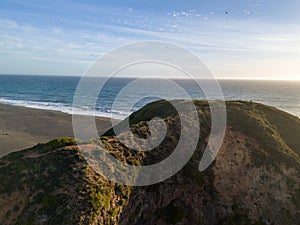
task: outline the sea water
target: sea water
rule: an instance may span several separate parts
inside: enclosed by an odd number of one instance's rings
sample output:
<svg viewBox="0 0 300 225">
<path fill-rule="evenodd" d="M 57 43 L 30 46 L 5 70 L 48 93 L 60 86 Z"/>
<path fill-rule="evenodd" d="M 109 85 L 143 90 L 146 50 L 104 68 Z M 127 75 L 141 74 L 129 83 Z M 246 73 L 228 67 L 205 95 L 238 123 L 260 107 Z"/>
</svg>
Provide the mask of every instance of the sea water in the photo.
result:
<svg viewBox="0 0 300 225">
<path fill-rule="evenodd" d="M 0 75 L 0 103 L 5 104 L 42 109 L 54 110 L 68 113 L 72 113 L 73 100 L 76 89 L 81 78 L 74 76 L 40 76 L 18 75 Z M 148 103 L 160 99 L 156 96 L 163 96 L 168 99 L 175 99 L 183 97 L 181 93 L 172 88 L 168 88 L 163 80 L 157 79 L 148 79 L 145 86 L 124 92 L 124 87 L 138 78 L 112 78 L 108 80 L 105 78 L 96 78 L 102 79 L 105 84 L 98 95 L 91 98 L 87 97 L 86 104 L 76 111 L 85 114 L 95 114 L 99 116 L 110 117 L 121 119 L 126 117 Z M 224 96 L 225 100 L 238 100 L 255 101 L 273 106 L 300 117 L 300 81 L 272 81 L 250 80 L 218 80 Z M 177 79 L 173 81 L 186 91 L 191 98 L 200 99 L 205 99 L 206 97 L 199 86 L 192 80 Z M 140 100 L 130 107 L 129 101 L 135 98 Z M 112 107 L 118 95 L 118 106 L 113 108 Z M 93 78 L 89 78 L 94 85 Z"/>
</svg>

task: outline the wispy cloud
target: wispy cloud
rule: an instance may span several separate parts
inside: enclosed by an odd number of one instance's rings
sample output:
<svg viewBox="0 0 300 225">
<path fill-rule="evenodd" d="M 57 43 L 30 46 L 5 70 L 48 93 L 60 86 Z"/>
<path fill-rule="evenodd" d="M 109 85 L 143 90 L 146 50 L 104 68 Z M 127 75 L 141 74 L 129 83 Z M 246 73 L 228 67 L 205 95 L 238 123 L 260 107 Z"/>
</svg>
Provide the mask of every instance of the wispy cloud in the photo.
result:
<svg viewBox="0 0 300 225">
<path fill-rule="evenodd" d="M 187 48 L 201 57 L 219 77 L 235 76 L 256 74 L 270 76 L 271 73 L 279 75 L 284 70 L 290 74 L 300 74 L 300 67 L 294 62 L 299 61 L 300 53 L 300 34 L 299 23 L 275 23 L 263 19 L 263 2 L 256 0 L 249 1 L 245 4 L 233 9 L 230 5 L 223 8 L 219 7 L 195 8 L 186 9 L 178 6 L 178 10 L 158 9 L 150 11 L 124 4 L 120 7 L 109 5 L 95 7 L 79 1 L 75 2 L 68 1 L 64 2 L 49 4 L 39 1 L 29 1 L 13 0 L 13 5 L 22 5 L 36 10 L 22 12 L 19 8 L 15 13 L 24 16 L 24 21 L 20 17 L 12 18 L 8 16 L 12 12 L 11 8 L 1 8 L 2 15 L 0 19 L 0 60 L 1 73 L 15 73 L 17 67 L 25 73 L 42 73 L 49 74 L 49 67 L 56 67 L 50 71 L 63 74 L 81 74 L 87 66 L 99 57 L 115 47 L 136 41 L 147 40 L 159 40 L 172 42 Z M 17 66 L 11 66 L 13 58 Z M 73 62 L 77 66 L 70 66 Z M 50 66 L 45 66 L 48 61 Z"/>
</svg>

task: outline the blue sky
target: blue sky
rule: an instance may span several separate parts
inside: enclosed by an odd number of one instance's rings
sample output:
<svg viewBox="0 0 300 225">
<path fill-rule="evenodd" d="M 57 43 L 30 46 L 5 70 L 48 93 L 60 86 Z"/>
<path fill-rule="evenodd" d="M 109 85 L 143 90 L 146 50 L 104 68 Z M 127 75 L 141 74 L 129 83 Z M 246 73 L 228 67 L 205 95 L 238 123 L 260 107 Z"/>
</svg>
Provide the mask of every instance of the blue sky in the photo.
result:
<svg viewBox="0 0 300 225">
<path fill-rule="evenodd" d="M 119 46 L 136 41 L 151 40 L 158 40 L 172 42 L 188 49 L 199 56 L 209 67 L 216 77 L 221 78 L 285 79 L 300 79 L 300 1 L 296 0 L 205 0 L 189 0 L 183 1 L 173 0 L 155 1 L 151 0 L 87 1 L 51 1 L 1 0 L 0 5 L 0 74 L 43 74 L 66 75 L 81 75 L 98 57 Z"/>
</svg>

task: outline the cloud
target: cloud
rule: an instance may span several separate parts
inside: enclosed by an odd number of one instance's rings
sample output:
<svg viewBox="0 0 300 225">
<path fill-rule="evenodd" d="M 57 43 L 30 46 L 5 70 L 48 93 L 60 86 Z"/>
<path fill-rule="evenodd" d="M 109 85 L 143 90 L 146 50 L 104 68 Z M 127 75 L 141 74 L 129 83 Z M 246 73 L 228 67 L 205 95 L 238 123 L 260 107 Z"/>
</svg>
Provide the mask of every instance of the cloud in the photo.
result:
<svg viewBox="0 0 300 225">
<path fill-rule="evenodd" d="M 226 16 L 223 12 L 208 11 L 204 12 L 195 9 L 164 12 L 146 12 L 131 8 L 95 7 L 81 3 L 73 3 L 67 6 L 75 12 L 82 9 L 82 15 L 78 17 L 60 17 L 54 20 L 53 16 L 49 15 L 48 21 L 53 19 L 51 23 L 43 21 L 43 15 L 38 15 L 36 23 L 0 18 L 0 51 L 2 55 L 7 53 L 14 55 L 16 64 L 21 61 L 31 62 L 27 64 L 33 66 L 29 71 L 34 71 L 35 62 L 48 62 L 55 67 L 55 62 L 60 65 L 61 73 L 68 74 L 79 73 L 69 64 L 74 63 L 80 64 L 80 68 L 86 67 L 99 56 L 116 47 L 131 42 L 143 40 L 159 40 L 173 42 L 189 49 L 202 58 L 220 76 L 230 76 L 242 74 L 258 73 L 253 67 L 262 68 L 264 74 L 268 74 L 280 71 L 279 66 L 289 67 L 289 71 L 295 73 L 300 72 L 300 66 L 296 66 L 295 61 L 299 60 L 300 51 L 299 46 L 300 34 L 298 25 L 292 24 L 276 24 L 261 20 L 254 16 L 256 7 L 234 12 L 251 15 L 236 19 L 233 15 Z M 20 65 L 8 68 L 10 58 L 2 56 L 2 70 L 11 71 Z M 46 74 L 48 68 L 44 67 L 41 72 Z M 24 71 L 29 67 L 22 64 Z M 38 4 L 34 7 L 48 7 Z M 68 3 L 62 3 L 65 7 Z"/>
</svg>

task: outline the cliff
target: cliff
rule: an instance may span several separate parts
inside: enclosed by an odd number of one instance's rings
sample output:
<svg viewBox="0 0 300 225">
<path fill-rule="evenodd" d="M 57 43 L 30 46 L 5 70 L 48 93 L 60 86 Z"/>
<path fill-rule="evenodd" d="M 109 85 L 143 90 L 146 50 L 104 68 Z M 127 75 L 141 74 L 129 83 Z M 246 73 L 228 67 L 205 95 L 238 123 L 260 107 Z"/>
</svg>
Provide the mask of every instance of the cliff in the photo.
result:
<svg viewBox="0 0 300 225">
<path fill-rule="evenodd" d="M 209 168 L 203 172 L 198 171 L 199 162 L 206 146 L 210 131 L 210 109 L 206 101 L 195 101 L 201 125 L 201 132 L 196 152 L 184 168 L 172 177 L 160 183 L 143 187 L 132 187 L 113 183 L 98 174 L 89 166 L 76 146 L 74 139 L 66 138 L 56 139 L 48 143 L 36 145 L 32 148 L 13 153 L 0 159 L 0 224 L 116 224 L 120 225 L 159 224 L 165 225 L 172 224 L 279 224 L 299 224 L 300 214 L 300 119 L 275 108 L 252 102 L 232 101 L 226 102 L 228 117 L 225 139 L 217 157 Z M 160 161 L 171 153 L 178 141 L 180 128 L 179 116 L 171 105 L 164 101 L 160 101 L 149 104 L 129 117 L 132 132 L 139 137 L 148 137 L 150 133 L 147 121 L 154 117 L 162 117 L 166 123 L 168 130 L 166 137 L 155 150 L 147 152 L 130 150 L 117 139 L 112 130 L 107 131 L 101 138 L 108 151 L 118 159 L 129 164 L 142 165 L 149 165 Z M 99 139 L 81 142 L 81 147 L 87 149 L 98 148 Z"/>
</svg>

